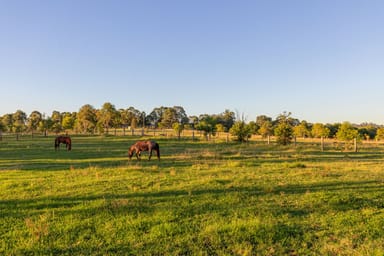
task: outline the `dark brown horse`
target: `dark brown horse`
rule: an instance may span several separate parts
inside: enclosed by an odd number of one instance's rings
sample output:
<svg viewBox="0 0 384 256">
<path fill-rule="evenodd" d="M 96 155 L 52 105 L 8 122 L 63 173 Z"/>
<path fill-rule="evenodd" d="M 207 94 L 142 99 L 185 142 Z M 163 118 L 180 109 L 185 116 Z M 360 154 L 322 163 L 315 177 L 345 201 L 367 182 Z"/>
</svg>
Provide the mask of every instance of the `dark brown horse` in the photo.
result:
<svg viewBox="0 0 384 256">
<path fill-rule="evenodd" d="M 157 142 L 153 141 L 138 141 L 130 147 L 128 151 L 128 156 L 130 160 L 135 152 L 135 154 L 138 160 L 140 160 L 141 152 L 144 151 L 149 151 L 149 161 L 151 158 L 153 149 L 155 152 L 156 150 L 158 160 L 160 160 L 160 152 L 159 145 Z"/>
<path fill-rule="evenodd" d="M 55 138 L 55 142 L 54 147 L 55 145 L 55 150 L 59 149 L 60 147 L 60 143 L 62 143 L 66 145 L 66 148 L 69 152 L 71 149 L 71 138 L 68 136 L 59 136 Z"/>
</svg>

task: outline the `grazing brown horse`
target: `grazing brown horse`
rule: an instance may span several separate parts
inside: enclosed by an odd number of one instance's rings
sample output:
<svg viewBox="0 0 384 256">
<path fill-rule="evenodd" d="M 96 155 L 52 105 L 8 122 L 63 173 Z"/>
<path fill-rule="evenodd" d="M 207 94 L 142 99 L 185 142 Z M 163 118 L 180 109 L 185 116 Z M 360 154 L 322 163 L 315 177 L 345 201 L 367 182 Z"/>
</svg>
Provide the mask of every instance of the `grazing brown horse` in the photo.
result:
<svg viewBox="0 0 384 256">
<path fill-rule="evenodd" d="M 60 147 L 60 143 L 62 143 L 66 145 L 66 149 L 69 151 L 71 150 L 71 138 L 68 136 L 59 136 L 55 138 L 55 150 L 59 149 Z"/>
<path fill-rule="evenodd" d="M 130 160 L 135 152 L 135 154 L 138 160 L 140 160 L 141 152 L 144 151 L 149 151 L 149 161 L 151 158 L 153 149 L 155 152 L 156 150 L 158 160 L 160 160 L 160 152 L 159 145 L 157 142 L 153 141 L 138 141 L 130 147 L 128 151 L 128 156 Z"/>
</svg>

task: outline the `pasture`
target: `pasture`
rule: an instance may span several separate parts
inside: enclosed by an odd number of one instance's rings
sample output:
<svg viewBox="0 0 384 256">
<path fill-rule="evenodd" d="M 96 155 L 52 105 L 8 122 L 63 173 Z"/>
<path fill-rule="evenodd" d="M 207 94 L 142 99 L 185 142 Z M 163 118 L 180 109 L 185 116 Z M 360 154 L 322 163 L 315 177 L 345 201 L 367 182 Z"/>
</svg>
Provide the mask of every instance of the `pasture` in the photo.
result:
<svg viewBox="0 0 384 256">
<path fill-rule="evenodd" d="M 0 255 L 7 255 L 363 255 L 384 255 L 384 147 L 380 145 L 362 146 L 358 153 L 344 152 L 330 147 L 324 152 L 320 152 L 319 145 L 308 142 L 299 142 L 296 147 L 271 145 L 258 141 L 252 141 L 246 144 L 154 138 L 160 143 L 161 161 L 154 159 L 147 161 L 147 152 L 143 152 L 141 161 L 127 159 L 127 149 L 140 137 L 88 136 L 72 136 L 72 151 L 66 151 L 64 147 L 54 152 L 54 137 L 22 137 L 20 141 L 7 139 L 0 142 Z"/>
</svg>

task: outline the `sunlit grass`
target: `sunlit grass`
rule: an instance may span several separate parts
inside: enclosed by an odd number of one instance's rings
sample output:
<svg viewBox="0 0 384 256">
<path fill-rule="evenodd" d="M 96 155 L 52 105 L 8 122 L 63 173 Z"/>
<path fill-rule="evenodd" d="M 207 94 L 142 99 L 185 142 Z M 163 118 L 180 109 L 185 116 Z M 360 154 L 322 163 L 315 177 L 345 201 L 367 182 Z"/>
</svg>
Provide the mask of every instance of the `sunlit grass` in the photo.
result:
<svg viewBox="0 0 384 256">
<path fill-rule="evenodd" d="M 44 255 L 48 254 L 83 255 L 186 255 L 380 255 L 384 253 L 384 177 L 382 164 L 384 149 L 380 145 L 370 148 L 365 146 L 359 153 L 343 152 L 331 149 L 321 153 L 317 145 L 301 143 L 296 147 L 283 147 L 256 142 L 245 144 L 197 141 L 181 141 L 158 138 L 161 147 L 162 159 L 148 161 L 144 152 L 142 161 L 128 161 L 126 155 L 127 148 L 136 139 L 129 137 L 83 137 L 73 137 L 73 151 L 54 151 L 51 138 L 26 139 L 16 142 L 0 142 L 0 255 Z"/>
</svg>

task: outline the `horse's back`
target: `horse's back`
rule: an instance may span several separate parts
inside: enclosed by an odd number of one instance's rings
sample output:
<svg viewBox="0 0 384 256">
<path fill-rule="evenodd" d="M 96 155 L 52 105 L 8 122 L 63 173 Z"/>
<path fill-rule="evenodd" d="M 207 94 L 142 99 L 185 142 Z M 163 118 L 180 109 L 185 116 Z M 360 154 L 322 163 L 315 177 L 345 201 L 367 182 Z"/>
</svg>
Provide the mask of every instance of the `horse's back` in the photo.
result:
<svg viewBox="0 0 384 256">
<path fill-rule="evenodd" d="M 55 149 L 59 148 L 60 143 L 64 143 L 69 151 L 70 149 L 71 151 L 71 138 L 68 136 L 60 135 L 55 138 Z"/>
<path fill-rule="evenodd" d="M 159 149 L 159 144 L 155 141 L 150 140 L 149 142 L 148 140 L 148 146 L 149 144 L 151 148 L 154 149 Z"/>
</svg>

